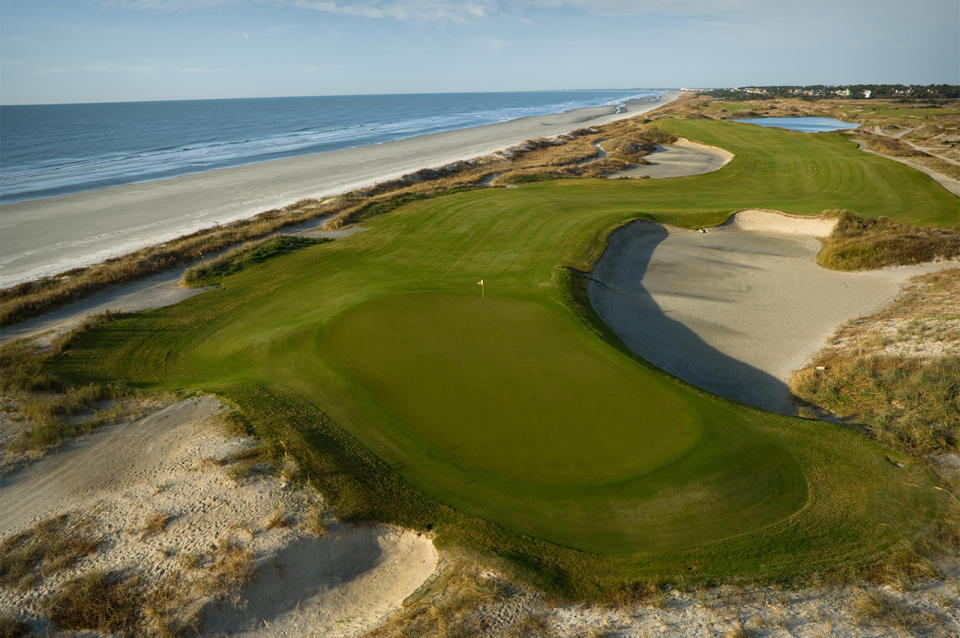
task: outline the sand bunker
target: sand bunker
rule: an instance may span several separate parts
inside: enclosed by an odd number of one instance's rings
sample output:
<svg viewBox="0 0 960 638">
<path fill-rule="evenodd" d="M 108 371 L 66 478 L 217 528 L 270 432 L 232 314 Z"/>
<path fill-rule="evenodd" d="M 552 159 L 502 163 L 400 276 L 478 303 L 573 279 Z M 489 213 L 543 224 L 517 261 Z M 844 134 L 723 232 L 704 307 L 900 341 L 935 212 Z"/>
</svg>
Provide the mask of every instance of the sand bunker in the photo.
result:
<svg viewBox="0 0 960 638">
<path fill-rule="evenodd" d="M 28 621 L 40 635 L 49 629 L 39 610 L 39 602 L 71 577 L 92 570 L 134 570 L 150 587 L 180 576 L 178 588 L 189 593 L 181 606 L 184 613 L 199 612 L 201 634 L 313 635 L 354 636 L 369 630 L 394 611 L 434 572 L 439 557 L 430 539 L 415 532 L 384 526 L 348 526 L 329 520 L 320 536 L 309 516 L 323 508 L 322 498 L 308 488 L 297 488 L 282 477 L 267 473 L 240 480 L 230 476 L 231 466 L 213 460 L 226 458 L 256 443 L 247 438 L 224 435 L 216 420 L 222 406 L 213 398 L 197 397 L 167 405 L 138 420 L 109 426 L 66 445 L 64 449 L 7 474 L 0 484 L 0 539 L 24 530 L 40 520 L 63 513 L 92 516 L 100 547 L 67 571 L 47 576 L 30 589 L 0 588 L 0 615 Z M 218 546 L 230 542 L 250 550 L 257 578 L 224 601 L 194 583 L 201 582 Z M 159 512 L 170 518 L 164 530 L 144 538 L 144 521 Z M 281 525 L 268 523 L 278 510 L 286 517 Z M 185 559 L 194 556 L 198 566 L 186 566 Z"/>
<path fill-rule="evenodd" d="M 590 302 L 599 315 L 632 351 L 664 370 L 710 392 L 783 414 L 796 414 L 786 383 L 792 373 L 821 348 L 837 326 L 852 318 L 867 314 L 893 300 L 906 278 L 949 265 L 931 264 L 854 273 L 825 270 L 814 262 L 821 245 L 815 238 L 829 233 L 831 220 L 803 218 L 753 210 L 735 215 L 727 224 L 701 232 L 636 221 L 612 233 L 607 251 L 595 265 L 588 288 Z"/>
<path fill-rule="evenodd" d="M 609 178 L 638 177 L 664 178 L 697 175 L 713 172 L 720 169 L 733 159 L 733 154 L 721 148 L 699 144 L 680 137 L 675 143 L 667 146 L 657 145 L 657 150 L 644 157 L 650 164 L 633 166 L 606 176 Z"/>
</svg>

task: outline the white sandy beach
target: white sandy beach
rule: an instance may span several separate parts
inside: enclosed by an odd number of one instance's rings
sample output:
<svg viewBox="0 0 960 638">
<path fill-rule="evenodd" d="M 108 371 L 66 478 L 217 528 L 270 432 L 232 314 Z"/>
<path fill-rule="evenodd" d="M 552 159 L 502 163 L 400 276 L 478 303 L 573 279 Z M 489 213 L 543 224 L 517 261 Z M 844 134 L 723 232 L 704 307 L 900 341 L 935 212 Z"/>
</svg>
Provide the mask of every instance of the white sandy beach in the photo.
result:
<svg viewBox="0 0 960 638">
<path fill-rule="evenodd" d="M 277 160 L 51 198 L 0 205 L 0 288 L 94 263 L 213 225 L 247 217 L 306 198 L 320 198 L 391 179 L 417 170 L 481 156 L 533 138 L 555 136 L 583 127 L 595 126 L 652 110 L 678 97 L 678 92 L 664 92 L 658 100 L 632 101 L 619 111 L 615 105 L 571 110 L 565 113 L 524 118 L 486 126 L 444 132 L 376 145 Z"/>
</svg>

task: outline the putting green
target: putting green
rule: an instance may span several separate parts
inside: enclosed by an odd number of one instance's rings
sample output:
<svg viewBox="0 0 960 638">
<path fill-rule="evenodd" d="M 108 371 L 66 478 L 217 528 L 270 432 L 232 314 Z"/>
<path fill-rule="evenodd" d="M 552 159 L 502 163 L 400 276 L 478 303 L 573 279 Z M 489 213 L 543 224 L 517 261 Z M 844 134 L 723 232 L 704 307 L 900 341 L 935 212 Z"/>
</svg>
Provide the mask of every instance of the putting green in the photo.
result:
<svg viewBox="0 0 960 638">
<path fill-rule="evenodd" d="M 118 320 L 81 335 L 55 365 L 76 382 L 121 380 L 142 387 L 219 394 L 239 407 L 257 432 L 292 453 L 340 514 L 355 519 L 379 519 L 435 530 L 441 543 L 449 539 L 510 560 L 558 591 L 592 593 L 639 578 L 789 577 L 880 560 L 894 545 L 927 535 L 944 498 L 923 466 L 906 458 L 902 469 L 885 460 L 893 452 L 841 427 L 763 413 L 698 391 L 633 358 L 603 333 L 579 298 L 567 266 L 589 268 L 610 229 L 640 216 L 692 226 L 721 222 L 734 208 L 760 207 L 806 214 L 839 208 L 950 227 L 960 219 L 959 201 L 923 175 L 894 162 L 863 154 L 841 135 L 807 135 L 721 122 L 672 120 L 662 125 L 690 139 L 727 148 L 737 157 L 712 175 L 660 180 L 580 180 L 533 184 L 515 189 L 484 189 L 421 201 L 365 222 L 366 232 L 276 258 L 224 279 L 221 287 L 172 306 Z M 488 280 L 486 307 L 481 308 L 476 280 Z"/>
<path fill-rule="evenodd" d="M 673 546 L 681 536 L 688 543 L 704 543 L 785 517 L 804 504 L 807 486 L 796 462 L 782 446 L 739 422 L 698 412 L 678 383 L 639 365 L 604 342 L 586 336 L 549 306 L 515 298 L 489 297 L 482 303 L 479 295 L 418 294 L 381 298 L 346 312 L 324 332 L 320 350 L 332 358 L 354 387 L 368 392 L 370 416 L 356 421 L 373 423 L 403 451 L 403 459 L 424 459 L 398 470 L 423 490 L 466 511 L 492 519 L 515 530 L 588 551 L 620 553 Z M 430 466 L 427 477 L 417 470 Z M 599 528 L 597 520 L 612 522 Z"/>
<path fill-rule="evenodd" d="M 599 485 L 628 480 L 675 460 L 692 447 L 703 432 L 697 415 L 661 380 L 644 374 L 626 358 L 603 356 L 595 345 L 538 304 L 495 296 L 482 303 L 478 295 L 405 295 L 371 302 L 345 315 L 327 332 L 323 349 L 340 362 L 423 445 L 440 450 L 456 450 L 461 467 L 498 474 L 508 480 L 547 485 Z"/>
</svg>

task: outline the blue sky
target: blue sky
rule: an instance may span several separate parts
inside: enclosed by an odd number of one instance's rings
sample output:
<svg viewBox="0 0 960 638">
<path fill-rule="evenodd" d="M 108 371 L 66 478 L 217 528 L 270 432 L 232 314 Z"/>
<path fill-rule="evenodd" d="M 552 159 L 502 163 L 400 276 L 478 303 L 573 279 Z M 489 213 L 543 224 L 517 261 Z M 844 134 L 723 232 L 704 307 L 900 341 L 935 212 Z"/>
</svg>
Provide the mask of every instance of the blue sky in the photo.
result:
<svg viewBox="0 0 960 638">
<path fill-rule="evenodd" d="M 0 101 L 4 104 L 449 91 L 470 91 L 882 82 L 903 83 L 960 83 L 960 2 L 954 0 L 467 0 L 3 0 L 0 4 Z"/>
</svg>

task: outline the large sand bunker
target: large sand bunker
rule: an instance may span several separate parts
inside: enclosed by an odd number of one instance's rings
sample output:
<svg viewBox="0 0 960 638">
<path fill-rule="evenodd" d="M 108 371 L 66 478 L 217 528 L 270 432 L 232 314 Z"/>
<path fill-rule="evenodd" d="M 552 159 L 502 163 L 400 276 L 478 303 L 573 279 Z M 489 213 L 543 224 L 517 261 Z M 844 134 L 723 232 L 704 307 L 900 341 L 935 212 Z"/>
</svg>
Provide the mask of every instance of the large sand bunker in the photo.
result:
<svg viewBox="0 0 960 638">
<path fill-rule="evenodd" d="M 821 244 L 815 238 L 830 233 L 831 220 L 787 216 L 768 211 L 739 212 L 727 223 L 704 232 L 667 227 L 645 222 L 634 222 L 612 233 L 607 250 L 596 264 L 588 288 L 590 302 L 599 315 L 632 351 L 664 370 L 703 389 L 742 402 L 785 414 L 796 414 L 786 382 L 790 374 L 823 346 L 836 327 L 852 318 L 872 312 L 895 297 L 906 278 L 945 266 L 932 264 L 853 273 L 824 270 L 814 261 Z"/>
<path fill-rule="evenodd" d="M 637 177 L 665 178 L 698 175 L 713 172 L 720 169 L 732 160 L 734 155 L 725 149 L 699 144 L 680 137 L 676 142 L 667 146 L 657 145 L 657 150 L 643 158 L 650 163 L 631 167 L 606 176 L 610 178 Z"/>
</svg>

